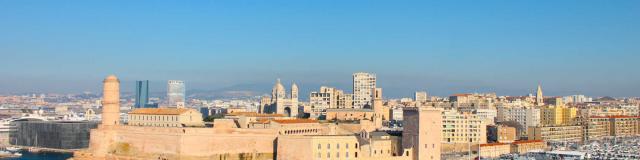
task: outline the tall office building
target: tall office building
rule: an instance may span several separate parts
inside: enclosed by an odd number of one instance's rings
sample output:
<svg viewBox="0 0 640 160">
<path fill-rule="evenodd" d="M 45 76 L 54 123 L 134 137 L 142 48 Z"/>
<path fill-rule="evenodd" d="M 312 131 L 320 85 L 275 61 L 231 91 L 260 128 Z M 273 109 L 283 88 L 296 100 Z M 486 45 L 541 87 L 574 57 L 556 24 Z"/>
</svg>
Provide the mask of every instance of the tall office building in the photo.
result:
<svg viewBox="0 0 640 160">
<path fill-rule="evenodd" d="M 437 108 L 415 107 L 407 107 L 403 109 L 404 129 L 402 136 L 402 142 L 403 148 L 412 148 L 413 160 L 440 160 L 441 151 L 442 129 L 442 109 Z"/>
<path fill-rule="evenodd" d="M 185 103 L 185 86 L 183 81 L 177 80 L 170 80 L 168 81 L 167 94 L 168 102 L 170 106 L 184 107 Z"/>
<path fill-rule="evenodd" d="M 371 73 L 358 72 L 353 74 L 353 90 L 354 98 L 353 102 L 354 104 L 354 108 L 362 108 L 366 105 L 372 105 L 373 95 L 374 97 L 373 92 L 376 87 L 376 75 Z"/>
<path fill-rule="evenodd" d="M 135 100 L 134 108 L 146 108 L 146 106 L 149 102 L 149 93 L 148 80 L 143 80 L 145 81 L 136 81 Z"/>
<path fill-rule="evenodd" d="M 427 99 L 427 92 L 423 91 L 417 91 L 419 92 L 415 92 L 414 96 L 414 100 L 417 102 L 423 103 L 427 101 L 428 97 Z"/>
</svg>

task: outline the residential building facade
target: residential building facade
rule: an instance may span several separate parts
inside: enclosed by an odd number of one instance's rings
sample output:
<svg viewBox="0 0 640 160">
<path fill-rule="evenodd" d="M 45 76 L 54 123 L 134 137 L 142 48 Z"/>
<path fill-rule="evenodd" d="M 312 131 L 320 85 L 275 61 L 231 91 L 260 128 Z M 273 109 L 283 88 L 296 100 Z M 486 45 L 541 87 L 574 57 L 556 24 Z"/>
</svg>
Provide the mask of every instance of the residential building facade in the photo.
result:
<svg viewBox="0 0 640 160">
<path fill-rule="evenodd" d="M 353 106 L 356 108 L 362 108 L 366 105 L 372 105 L 373 95 L 374 90 L 376 87 L 376 75 L 371 73 L 358 72 L 353 74 Z"/>
</svg>

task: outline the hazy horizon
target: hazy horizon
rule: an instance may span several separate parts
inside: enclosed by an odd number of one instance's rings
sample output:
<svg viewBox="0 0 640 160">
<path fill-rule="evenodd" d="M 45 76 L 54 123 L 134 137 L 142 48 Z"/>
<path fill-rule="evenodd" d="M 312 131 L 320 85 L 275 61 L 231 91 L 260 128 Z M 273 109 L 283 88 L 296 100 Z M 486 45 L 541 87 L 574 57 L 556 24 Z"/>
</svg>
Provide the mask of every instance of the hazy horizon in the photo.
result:
<svg viewBox="0 0 640 160">
<path fill-rule="evenodd" d="M 495 93 L 499 96 L 522 96 L 530 94 L 535 94 L 537 84 L 533 84 L 528 88 L 520 90 L 497 90 L 490 88 L 475 88 L 478 86 L 456 86 L 452 85 L 446 86 L 437 86 L 431 89 L 427 88 L 413 89 L 410 87 L 385 87 L 385 83 L 381 83 L 379 79 L 378 86 L 383 88 L 383 96 L 386 98 L 412 98 L 415 91 L 424 91 L 428 92 L 429 96 L 448 96 L 459 93 Z M 260 94 L 267 95 L 271 93 L 271 89 L 275 83 L 275 78 L 272 82 L 258 83 L 242 83 L 230 86 L 210 87 L 204 84 L 192 83 L 185 81 L 186 90 L 188 95 L 194 94 L 194 92 L 200 93 L 209 92 L 221 93 L 227 91 L 249 91 Z M 352 93 L 352 88 L 351 79 L 339 82 L 309 83 L 294 82 L 300 87 L 300 97 L 304 99 L 308 98 L 310 92 L 314 91 L 318 91 L 320 86 L 336 87 L 343 90 L 348 93 Z M 100 79 L 95 82 L 94 86 L 90 87 L 92 89 L 82 90 L 77 90 L 64 92 L 36 90 L 16 92 L 0 92 L 0 94 L 54 93 L 63 94 L 79 94 L 85 92 L 101 94 L 102 80 Z M 543 83 L 542 85 L 545 96 L 565 96 L 581 94 L 594 97 L 594 98 L 607 96 L 620 97 L 634 97 L 632 96 L 598 95 L 588 94 L 578 91 L 572 91 L 560 90 L 552 88 L 545 88 Z M 167 80 L 150 80 L 149 85 L 150 92 L 154 94 L 166 94 Z M 120 89 L 122 93 L 130 94 L 134 93 L 135 85 L 135 80 L 123 79 L 119 77 L 121 81 L 121 87 Z M 288 94 L 290 88 L 291 80 L 282 79 Z"/>
</svg>

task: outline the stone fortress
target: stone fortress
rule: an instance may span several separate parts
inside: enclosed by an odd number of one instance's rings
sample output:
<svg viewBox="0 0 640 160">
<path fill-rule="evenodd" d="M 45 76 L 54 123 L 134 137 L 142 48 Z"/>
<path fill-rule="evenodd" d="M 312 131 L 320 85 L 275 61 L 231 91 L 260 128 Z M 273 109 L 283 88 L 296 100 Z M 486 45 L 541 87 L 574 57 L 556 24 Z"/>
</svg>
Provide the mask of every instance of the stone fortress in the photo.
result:
<svg viewBox="0 0 640 160">
<path fill-rule="evenodd" d="M 81 160 L 142 159 L 175 160 L 203 160 L 207 159 L 226 160 L 267 160 L 280 159 L 287 160 L 310 159 L 347 159 L 376 160 L 407 160 L 440 159 L 440 132 L 441 123 L 440 110 L 431 108 L 415 107 L 407 109 L 405 122 L 409 132 L 405 132 L 401 135 L 392 135 L 385 132 L 375 131 L 381 128 L 381 118 L 378 113 L 373 115 L 374 120 L 361 120 L 359 124 L 323 123 L 317 120 L 291 118 L 298 109 L 291 109 L 288 115 L 285 108 L 295 106 L 297 99 L 297 86 L 293 83 L 291 96 L 285 99 L 279 97 L 285 97 L 284 88 L 279 82 L 275 85 L 272 101 L 278 114 L 253 113 L 237 113 L 223 119 L 216 119 L 211 127 L 178 126 L 174 125 L 137 125 L 121 124 L 119 118 L 119 79 L 114 76 L 108 76 L 104 81 L 103 113 L 102 124 L 90 132 L 90 144 L 88 149 L 75 152 L 72 159 Z M 372 103 L 374 111 L 381 103 L 381 90 L 373 90 L 376 95 Z"/>
</svg>

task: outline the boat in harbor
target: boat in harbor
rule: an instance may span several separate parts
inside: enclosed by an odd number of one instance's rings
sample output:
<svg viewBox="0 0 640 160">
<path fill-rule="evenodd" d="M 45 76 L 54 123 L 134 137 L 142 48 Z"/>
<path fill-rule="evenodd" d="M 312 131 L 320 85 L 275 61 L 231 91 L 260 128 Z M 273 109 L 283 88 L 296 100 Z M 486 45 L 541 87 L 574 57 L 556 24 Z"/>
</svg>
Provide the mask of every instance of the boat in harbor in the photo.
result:
<svg viewBox="0 0 640 160">
<path fill-rule="evenodd" d="M 8 151 L 2 150 L 0 150 L 0 159 L 9 158 L 15 158 L 20 157 L 23 155 L 19 153 L 18 152 L 14 153 Z M 19 154 L 16 154 L 17 153 Z"/>
<path fill-rule="evenodd" d="M 7 151 L 16 152 L 22 150 L 22 148 L 11 146 L 9 146 L 5 148 Z"/>
</svg>

